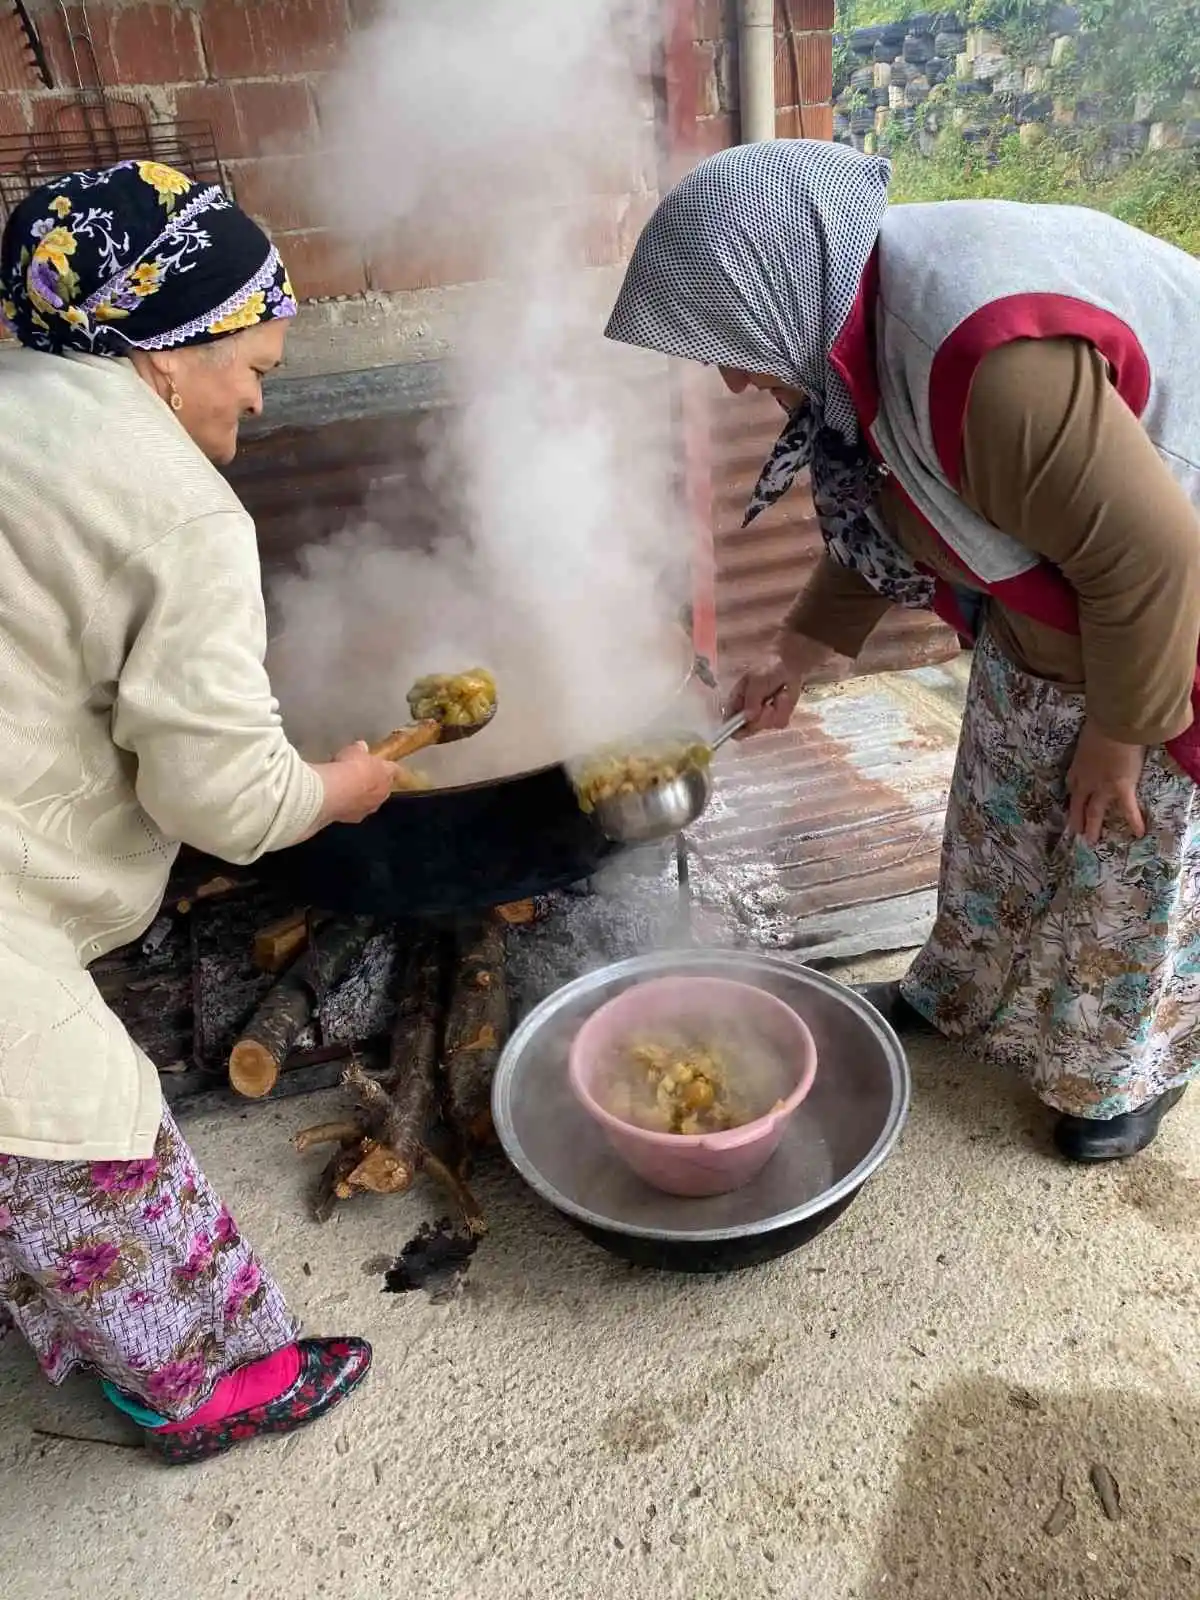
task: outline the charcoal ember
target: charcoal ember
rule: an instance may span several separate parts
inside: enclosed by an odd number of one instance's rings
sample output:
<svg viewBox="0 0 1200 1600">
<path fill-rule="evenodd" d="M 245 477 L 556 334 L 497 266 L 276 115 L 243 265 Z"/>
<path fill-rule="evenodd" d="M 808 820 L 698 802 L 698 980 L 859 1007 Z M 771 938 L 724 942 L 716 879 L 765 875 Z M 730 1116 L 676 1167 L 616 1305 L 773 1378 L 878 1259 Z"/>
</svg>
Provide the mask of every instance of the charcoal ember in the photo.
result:
<svg viewBox="0 0 1200 1600">
<path fill-rule="evenodd" d="M 272 975 L 258 970 L 253 959 L 254 937 L 260 928 L 290 910 L 269 887 L 257 887 L 239 896 L 197 902 L 189 916 L 194 932 L 195 1055 L 197 1064 L 222 1073 L 240 1030 L 276 981 Z"/>
<path fill-rule="evenodd" d="M 322 1007 L 320 1019 L 325 1044 L 353 1043 L 387 1034 L 391 1031 L 396 1009 L 394 976 L 397 964 L 398 936 L 395 927 L 386 927 L 372 936 L 352 970 L 330 994 Z M 314 1048 L 316 1041 L 314 1028 L 305 1031 L 312 1038 L 310 1043 L 298 1042 L 298 1048 Z"/>
<path fill-rule="evenodd" d="M 413 1239 L 406 1244 L 395 1262 L 384 1274 L 385 1293 L 401 1293 L 424 1289 L 435 1302 L 442 1302 L 455 1297 L 460 1290 L 468 1268 L 479 1244 L 478 1236 L 456 1230 L 450 1218 L 443 1218 L 435 1223 L 422 1225 Z"/>
<path fill-rule="evenodd" d="M 123 963 L 109 962 L 105 970 L 91 969 L 100 991 L 140 1049 L 162 1070 L 173 1068 L 193 1056 L 192 979 L 189 954 L 185 943 L 183 950 L 175 949 L 175 960 L 169 967 L 161 964 L 162 945 L 155 954 L 154 962 L 129 958 Z"/>
</svg>

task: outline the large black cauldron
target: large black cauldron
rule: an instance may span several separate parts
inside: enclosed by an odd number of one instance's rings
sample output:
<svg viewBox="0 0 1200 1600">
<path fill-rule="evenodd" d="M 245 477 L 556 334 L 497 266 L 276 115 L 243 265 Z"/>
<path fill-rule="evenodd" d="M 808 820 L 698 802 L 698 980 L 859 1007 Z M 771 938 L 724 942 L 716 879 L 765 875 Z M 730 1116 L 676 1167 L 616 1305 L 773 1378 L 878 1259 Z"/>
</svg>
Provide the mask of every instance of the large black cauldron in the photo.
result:
<svg viewBox="0 0 1200 1600">
<path fill-rule="evenodd" d="M 585 879 L 616 849 L 580 809 L 562 767 L 469 787 L 399 796 L 359 826 L 334 825 L 306 843 L 264 860 L 263 867 L 285 879 L 300 899 L 332 911 L 392 918 L 463 913 L 524 898 Z"/>
</svg>

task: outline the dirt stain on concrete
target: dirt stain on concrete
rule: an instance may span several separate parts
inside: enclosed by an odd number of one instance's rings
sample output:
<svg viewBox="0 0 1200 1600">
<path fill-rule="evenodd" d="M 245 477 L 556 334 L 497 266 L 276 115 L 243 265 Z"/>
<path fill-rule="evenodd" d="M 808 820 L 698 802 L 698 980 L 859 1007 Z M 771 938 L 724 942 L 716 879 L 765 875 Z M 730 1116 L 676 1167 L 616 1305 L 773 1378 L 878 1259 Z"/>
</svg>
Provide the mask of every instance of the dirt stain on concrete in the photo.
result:
<svg viewBox="0 0 1200 1600">
<path fill-rule="evenodd" d="M 1115 1174 L 1115 1193 L 1120 1200 L 1144 1216 L 1146 1220 L 1164 1232 L 1190 1233 L 1200 1228 L 1200 1180 L 1185 1173 L 1173 1162 L 1163 1156 L 1147 1153 L 1131 1161 Z"/>
<path fill-rule="evenodd" d="M 1200 1412 L 1132 1391 L 1093 1390 L 1070 1394 L 1022 1390 L 1018 1405 L 1008 1384 L 982 1379 L 946 1387 L 931 1398 L 909 1439 L 863 1600 L 1143 1600 L 1194 1600 L 1200 1592 L 1200 1487 L 1194 1470 L 1200 1446 Z M 1095 1488 L 1107 1472 L 1119 1487 L 1120 1515 L 1112 1521 Z"/>
<path fill-rule="evenodd" d="M 713 1405 L 726 1403 L 747 1395 L 761 1380 L 772 1365 L 774 1352 L 746 1348 L 733 1360 L 700 1373 L 690 1388 L 644 1398 L 610 1412 L 600 1423 L 598 1433 L 603 1444 L 621 1457 L 652 1452 L 669 1443 L 678 1432 L 696 1424 Z"/>
</svg>

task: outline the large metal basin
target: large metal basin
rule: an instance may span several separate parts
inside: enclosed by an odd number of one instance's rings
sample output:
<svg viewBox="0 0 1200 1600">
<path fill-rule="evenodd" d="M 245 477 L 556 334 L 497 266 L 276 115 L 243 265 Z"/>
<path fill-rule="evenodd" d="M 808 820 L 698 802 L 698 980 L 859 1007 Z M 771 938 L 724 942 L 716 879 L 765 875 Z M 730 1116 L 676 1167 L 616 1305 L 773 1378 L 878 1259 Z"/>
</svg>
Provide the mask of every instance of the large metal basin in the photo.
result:
<svg viewBox="0 0 1200 1600">
<path fill-rule="evenodd" d="M 509 1159 L 530 1185 L 595 1243 L 636 1264 L 677 1271 L 718 1272 L 746 1267 L 780 1256 L 817 1235 L 841 1214 L 894 1148 L 908 1113 L 911 1083 L 904 1053 L 894 1032 L 868 1003 L 837 981 L 781 956 L 720 950 L 664 953 L 635 957 L 587 974 L 554 993 L 524 1020 L 509 1041 L 496 1074 L 492 1104 L 498 1134 Z M 811 1027 L 819 1055 L 816 1081 L 775 1156 L 755 1181 L 733 1194 L 698 1200 L 669 1197 L 642 1183 L 613 1155 L 596 1126 L 575 1103 L 567 1078 L 567 1055 L 574 1033 L 599 1006 L 635 982 L 676 973 L 719 976 L 752 983 L 784 999 Z"/>
</svg>

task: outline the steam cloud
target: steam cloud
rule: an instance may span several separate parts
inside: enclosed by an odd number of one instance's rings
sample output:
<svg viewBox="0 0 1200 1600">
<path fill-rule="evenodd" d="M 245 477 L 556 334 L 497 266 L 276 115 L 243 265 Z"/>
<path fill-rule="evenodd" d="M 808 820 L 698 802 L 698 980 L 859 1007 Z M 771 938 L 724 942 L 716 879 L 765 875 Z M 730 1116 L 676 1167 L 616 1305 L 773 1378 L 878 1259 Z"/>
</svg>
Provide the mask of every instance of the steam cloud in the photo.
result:
<svg viewBox="0 0 1200 1600">
<path fill-rule="evenodd" d="M 326 103 L 330 221 L 372 251 L 396 236 L 468 253 L 484 265 L 488 289 L 470 297 L 450 366 L 456 406 L 438 413 L 430 467 L 446 530 L 431 555 L 398 548 L 403 530 L 362 524 L 305 553 L 303 571 L 275 581 L 270 597 L 280 625 L 270 665 L 289 731 L 308 755 L 322 757 L 352 737 L 377 737 L 406 718 L 406 689 L 419 674 L 487 664 L 498 676 L 501 713 L 481 737 L 418 759 L 438 783 L 475 781 L 559 760 L 634 728 L 669 704 L 686 670 L 686 647 L 674 620 L 686 590 L 678 575 L 687 551 L 671 477 L 670 417 L 659 364 L 606 344 L 600 332 L 616 286 L 613 273 L 580 268 L 580 233 L 606 189 L 615 226 L 621 222 L 617 194 L 641 191 L 643 211 L 653 175 L 645 4 L 638 0 L 392 0 L 347 64 Z"/>
</svg>

